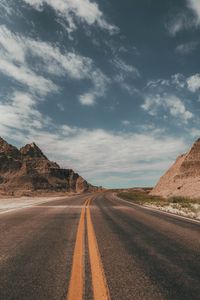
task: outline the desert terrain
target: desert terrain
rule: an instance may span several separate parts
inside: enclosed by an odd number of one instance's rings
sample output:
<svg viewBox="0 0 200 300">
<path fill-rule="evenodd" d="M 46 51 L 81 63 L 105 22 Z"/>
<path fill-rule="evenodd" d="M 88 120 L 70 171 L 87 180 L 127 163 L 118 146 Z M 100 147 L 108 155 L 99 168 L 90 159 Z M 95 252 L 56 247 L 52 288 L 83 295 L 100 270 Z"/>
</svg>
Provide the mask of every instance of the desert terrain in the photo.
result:
<svg viewBox="0 0 200 300">
<path fill-rule="evenodd" d="M 66 299 L 71 300 L 94 299 L 99 300 L 122 299 L 126 300 L 139 299 L 178 299 L 182 300 L 199 299 L 200 291 L 199 279 L 200 275 L 200 202 L 197 193 L 193 194 L 192 190 L 184 197 L 184 185 L 188 186 L 188 182 L 200 175 L 196 163 L 199 159 L 200 141 L 196 142 L 190 151 L 179 159 L 161 179 L 155 188 L 105 189 L 95 187 L 90 184 L 72 170 L 61 169 L 57 163 L 50 161 L 34 143 L 29 144 L 19 150 L 1 138 L 0 157 L 1 190 L 0 205 L 0 237 L 1 241 L 0 254 L 0 276 L 1 280 L 0 293 L 2 300 L 14 299 L 27 300 L 59 300 Z M 182 181 L 182 188 L 177 188 Z M 182 195 L 177 196 L 177 189 Z"/>
</svg>

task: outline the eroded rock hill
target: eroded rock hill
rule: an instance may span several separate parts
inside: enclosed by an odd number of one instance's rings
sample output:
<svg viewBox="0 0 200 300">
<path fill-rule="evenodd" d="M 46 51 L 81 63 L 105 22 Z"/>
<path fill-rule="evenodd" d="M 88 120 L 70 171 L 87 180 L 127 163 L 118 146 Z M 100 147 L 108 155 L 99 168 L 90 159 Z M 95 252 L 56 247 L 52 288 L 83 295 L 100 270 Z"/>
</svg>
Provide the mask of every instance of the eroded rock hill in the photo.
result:
<svg viewBox="0 0 200 300">
<path fill-rule="evenodd" d="M 15 147 L 7 143 L 4 139 L 0 138 L 0 194 L 17 195 L 22 195 L 31 194 L 35 192 L 79 192 L 79 193 L 93 190 L 96 189 L 85 180 L 71 169 L 63 169 L 55 162 L 49 160 L 35 143 L 28 144 L 19 150 Z"/>
<path fill-rule="evenodd" d="M 150 194 L 165 197 L 165 198 L 169 197 L 178 196 L 194 198 L 200 197 L 200 139 L 198 139 L 193 145 L 189 151 L 185 154 L 180 155 L 175 162 L 163 176 L 162 176 L 157 184 Z"/>
</svg>

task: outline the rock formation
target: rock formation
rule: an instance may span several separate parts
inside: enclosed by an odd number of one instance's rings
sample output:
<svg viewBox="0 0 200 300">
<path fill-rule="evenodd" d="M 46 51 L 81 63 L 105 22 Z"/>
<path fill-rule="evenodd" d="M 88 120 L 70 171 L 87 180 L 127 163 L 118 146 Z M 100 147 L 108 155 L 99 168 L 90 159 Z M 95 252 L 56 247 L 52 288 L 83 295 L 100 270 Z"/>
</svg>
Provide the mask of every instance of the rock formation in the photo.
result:
<svg viewBox="0 0 200 300">
<path fill-rule="evenodd" d="M 47 157 L 43 153 L 35 143 L 28 144 L 19 150 L 15 147 L 7 143 L 4 139 L 0 138 L 0 194 L 19 195 L 32 194 L 36 192 L 83 192 L 95 189 L 95 187 L 91 185 L 85 180 L 71 169 L 63 169 L 55 162 L 49 161 Z"/>
<path fill-rule="evenodd" d="M 167 197 L 180 196 L 184 197 L 195 198 L 200 197 L 200 139 L 198 139 L 193 145 L 191 149 L 185 154 L 180 155 L 175 162 L 163 176 L 162 176 L 157 184 L 150 194 L 152 195 L 161 196 L 167 198 Z"/>
</svg>

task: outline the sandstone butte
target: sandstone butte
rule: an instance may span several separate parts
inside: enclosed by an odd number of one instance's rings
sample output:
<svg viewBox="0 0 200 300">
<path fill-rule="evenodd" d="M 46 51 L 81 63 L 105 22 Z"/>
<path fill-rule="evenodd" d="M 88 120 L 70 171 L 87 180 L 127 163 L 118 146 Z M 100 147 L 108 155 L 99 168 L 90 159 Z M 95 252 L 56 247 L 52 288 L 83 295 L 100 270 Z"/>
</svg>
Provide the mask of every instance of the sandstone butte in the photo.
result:
<svg viewBox="0 0 200 300">
<path fill-rule="evenodd" d="M 35 193 L 70 192 L 80 193 L 96 189 L 96 187 L 92 186 L 85 180 L 71 169 L 63 169 L 55 162 L 49 160 L 35 143 L 27 144 L 19 150 L 15 147 L 7 143 L 4 139 L 0 137 L 0 195 L 13 195 L 11 196 L 31 195 Z"/>
<path fill-rule="evenodd" d="M 200 198 L 200 139 L 198 139 L 193 145 L 189 151 L 185 154 L 180 155 L 175 162 L 169 169 L 160 179 L 157 184 L 153 189 L 150 194 L 152 195 L 159 196 L 166 198 L 177 196 L 192 198 Z"/>
</svg>

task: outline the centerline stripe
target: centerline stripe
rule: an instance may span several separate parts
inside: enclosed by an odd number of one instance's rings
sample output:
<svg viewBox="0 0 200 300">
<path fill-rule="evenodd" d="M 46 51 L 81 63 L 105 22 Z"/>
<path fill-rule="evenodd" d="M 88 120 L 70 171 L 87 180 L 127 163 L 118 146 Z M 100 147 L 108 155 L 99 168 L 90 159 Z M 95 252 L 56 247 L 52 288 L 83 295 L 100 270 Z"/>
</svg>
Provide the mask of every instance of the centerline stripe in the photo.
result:
<svg viewBox="0 0 200 300">
<path fill-rule="evenodd" d="M 91 217 L 90 208 L 91 199 L 89 198 L 84 202 L 84 206 L 81 211 L 81 214 L 77 232 L 75 245 L 72 266 L 71 274 L 68 292 L 67 300 L 84 300 L 84 284 L 85 280 L 84 257 L 84 250 L 85 234 L 85 213 L 86 211 L 87 226 L 88 242 L 90 262 L 92 276 L 92 280 L 93 294 L 94 300 L 110 300 L 110 296 L 103 267 L 101 260 L 95 233 L 93 226 Z"/>
<path fill-rule="evenodd" d="M 71 274 L 68 292 L 67 299 L 68 300 L 81 300 L 83 299 L 84 291 L 84 278 L 85 274 L 84 265 L 84 241 L 85 213 L 85 208 L 88 203 L 89 199 L 87 199 L 84 204 L 84 206 L 81 211 L 81 214 L 77 232 L 75 245 L 73 258 Z"/>
<path fill-rule="evenodd" d="M 103 267 L 102 263 L 95 234 L 91 218 L 90 208 L 89 207 L 91 200 L 91 198 L 89 204 L 88 202 L 87 215 L 87 225 L 88 241 L 90 260 L 91 270 L 92 274 L 92 278 L 93 292 L 94 300 L 110 300 L 110 296 Z"/>
</svg>

